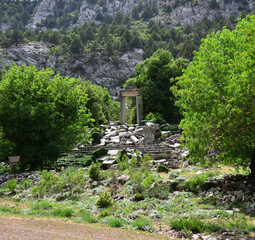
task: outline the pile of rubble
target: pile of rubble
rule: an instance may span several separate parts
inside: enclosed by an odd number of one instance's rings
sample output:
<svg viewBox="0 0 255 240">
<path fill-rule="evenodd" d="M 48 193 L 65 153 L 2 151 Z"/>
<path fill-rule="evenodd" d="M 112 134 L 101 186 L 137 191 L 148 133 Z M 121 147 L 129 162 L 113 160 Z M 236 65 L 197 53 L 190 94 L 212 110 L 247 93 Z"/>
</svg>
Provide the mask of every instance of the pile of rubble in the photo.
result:
<svg viewBox="0 0 255 240">
<path fill-rule="evenodd" d="M 181 166 L 183 157 L 188 156 L 188 151 L 185 149 L 181 149 L 180 141 L 181 135 L 180 133 L 172 134 L 171 131 L 162 131 L 160 132 L 158 124 L 155 124 L 151 122 L 147 122 L 144 126 L 134 126 L 118 125 L 111 123 L 108 125 L 104 125 L 105 130 L 101 137 L 100 144 L 94 145 L 89 148 L 90 151 L 99 148 L 107 148 L 108 152 L 107 156 L 103 156 L 97 160 L 105 165 L 109 165 L 114 164 L 114 159 L 118 156 L 118 152 L 124 149 L 126 150 L 128 155 L 134 155 L 136 151 L 134 150 L 139 150 L 143 154 L 149 154 L 153 161 L 155 167 L 161 164 L 165 165 L 172 168 L 177 168 Z M 89 150 L 81 145 L 82 146 L 78 146 L 79 150 Z"/>
</svg>

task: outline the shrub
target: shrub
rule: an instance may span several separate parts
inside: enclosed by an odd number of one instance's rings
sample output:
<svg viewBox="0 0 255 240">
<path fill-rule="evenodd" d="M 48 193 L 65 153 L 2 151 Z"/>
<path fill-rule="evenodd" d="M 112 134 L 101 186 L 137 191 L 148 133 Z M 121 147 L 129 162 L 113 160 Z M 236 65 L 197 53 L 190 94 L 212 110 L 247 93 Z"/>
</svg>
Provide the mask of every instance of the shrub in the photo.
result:
<svg viewBox="0 0 255 240">
<path fill-rule="evenodd" d="M 114 201 L 111 197 L 110 194 L 111 193 L 105 192 L 104 193 L 100 193 L 98 198 L 96 202 L 96 205 L 100 208 L 106 208 L 113 205 Z"/>
<path fill-rule="evenodd" d="M 101 168 L 99 163 L 97 161 L 96 163 L 92 163 L 92 164 L 89 169 L 89 177 L 93 180 L 97 181 L 100 180 L 100 174 L 101 176 L 100 169 Z"/>
<path fill-rule="evenodd" d="M 82 167 L 86 167 L 91 165 L 93 161 L 92 156 L 86 156 L 86 157 L 81 159 L 80 162 L 80 163 Z"/>
<path fill-rule="evenodd" d="M 169 171 L 168 174 L 170 179 L 173 179 L 178 177 L 179 176 L 179 172 L 173 171 Z"/>
<path fill-rule="evenodd" d="M 98 128 L 93 128 L 90 133 L 92 138 L 92 144 L 100 144 L 101 134 L 101 130 Z"/>
<path fill-rule="evenodd" d="M 31 193 L 33 197 L 37 197 L 39 189 L 37 186 L 35 188 L 34 186 L 31 190 Z"/>
<path fill-rule="evenodd" d="M 66 208 L 62 209 L 58 208 L 57 209 L 53 209 L 51 212 L 52 215 L 54 216 L 65 217 L 69 217 L 73 216 L 75 212 L 74 211 L 74 210 L 70 208 Z"/>
<path fill-rule="evenodd" d="M 31 179 L 26 179 L 22 181 L 22 184 L 20 184 L 20 188 L 23 189 L 27 190 L 28 189 L 32 186 L 33 183 Z"/>
<path fill-rule="evenodd" d="M 11 165 L 4 162 L 1 162 L 0 165 L 0 175 L 4 175 L 2 174 L 7 173 L 9 172 L 10 174 L 11 170 Z M 0 150 L 2 153 L 1 149 L 0 147 Z M 1 141 L 0 143 L 1 145 Z"/>
<path fill-rule="evenodd" d="M 156 171 L 159 172 L 163 172 L 168 173 L 170 171 L 169 168 L 164 165 L 160 164 L 157 168 Z"/>
<path fill-rule="evenodd" d="M 137 192 L 134 197 L 134 201 L 140 201 L 144 200 L 144 197 L 141 193 Z"/>
<path fill-rule="evenodd" d="M 11 179 L 6 182 L 6 186 L 8 187 L 10 191 L 14 191 L 17 187 L 17 180 L 15 179 Z"/>
<path fill-rule="evenodd" d="M 129 163 L 129 158 L 127 154 L 127 151 L 125 150 L 123 150 L 118 153 L 118 157 L 116 159 L 117 164 L 117 168 L 122 171 L 129 168 L 130 164 Z"/>
<path fill-rule="evenodd" d="M 159 187 L 160 186 L 157 186 L 153 187 L 154 188 L 147 190 L 149 191 L 144 192 L 144 196 L 147 198 L 151 198 L 155 197 L 153 198 L 163 199 L 167 199 L 170 193 L 170 188 L 169 186 L 165 186 Z"/>
<path fill-rule="evenodd" d="M 166 123 L 166 122 L 162 114 L 158 113 L 159 112 L 153 113 L 151 112 L 147 114 L 145 118 L 145 120 L 149 121 L 151 120 L 155 123 L 157 123 L 161 125 Z"/>
<path fill-rule="evenodd" d="M 106 155 L 107 155 L 108 151 L 106 148 L 100 148 L 96 150 L 92 153 L 92 157 L 94 161 L 95 160 Z"/>
<path fill-rule="evenodd" d="M 194 218 L 187 219 L 181 218 L 177 220 L 173 220 L 170 222 L 170 226 L 174 229 L 179 230 L 191 231 L 194 233 L 212 232 L 216 232 L 222 230 L 222 229 L 219 225 L 212 223 L 206 223 Z"/>
<path fill-rule="evenodd" d="M 118 228 L 122 227 L 124 225 L 124 221 L 122 219 L 116 218 L 110 218 L 108 221 L 108 223 L 111 227 Z"/>
<path fill-rule="evenodd" d="M 45 201 L 41 202 L 39 202 L 35 203 L 32 207 L 33 210 L 47 210 L 52 208 L 54 206 L 50 203 Z"/>
<path fill-rule="evenodd" d="M 196 192 L 202 189 L 207 179 L 210 177 L 218 175 L 218 174 L 219 173 L 210 171 L 205 173 L 199 174 L 193 177 L 192 179 L 185 182 L 185 187 L 191 191 Z"/>
<path fill-rule="evenodd" d="M 153 232 L 154 230 L 150 220 L 149 219 L 140 217 L 140 218 L 135 219 L 133 222 L 133 224 L 132 224 L 134 228 L 139 230 Z"/>
<path fill-rule="evenodd" d="M 113 214 L 114 214 L 114 210 L 112 206 L 102 209 L 102 211 L 100 213 L 100 217 L 104 217 L 109 216 Z"/>
<path fill-rule="evenodd" d="M 82 209 L 81 212 L 81 216 L 82 220 L 87 222 L 90 223 L 97 223 L 97 220 L 94 218 L 93 217 L 89 211 L 87 210 Z"/>
<path fill-rule="evenodd" d="M 136 169 L 132 169 L 134 170 L 130 171 L 130 183 L 132 186 L 134 190 L 134 192 L 140 192 L 140 194 L 143 190 L 142 183 L 144 178 L 142 173 Z"/>
</svg>

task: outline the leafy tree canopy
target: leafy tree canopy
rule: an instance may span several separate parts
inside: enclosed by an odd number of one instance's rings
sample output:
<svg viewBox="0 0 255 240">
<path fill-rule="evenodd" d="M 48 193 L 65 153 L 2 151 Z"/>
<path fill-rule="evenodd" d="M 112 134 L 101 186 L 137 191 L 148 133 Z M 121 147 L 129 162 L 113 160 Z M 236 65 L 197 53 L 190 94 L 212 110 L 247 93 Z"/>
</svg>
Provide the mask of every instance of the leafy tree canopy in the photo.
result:
<svg viewBox="0 0 255 240">
<path fill-rule="evenodd" d="M 239 21 L 235 29 L 232 31 L 225 29 L 209 36 L 204 40 L 198 52 L 195 53 L 194 59 L 182 76 L 180 77 L 176 87 L 172 87 L 175 96 L 179 98 L 177 104 L 183 111 L 184 118 L 181 122 L 180 126 L 183 130 L 183 136 L 193 158 L 198 161 L 206 161 L 204 157 L 212 150 L 219 154 L 217 158 L 209 160 L 222 161 L 236 166 L 251 166 L 253 180 L 255 175 L 255 113 L 254 109 L 255 103 L 255 79 L 254 75 L 255 65 L 255 16 L 253 15 Z"/>
<path fill-rule="evenodd" d="M 92 120 L 86 106 L 88 99 L 87 94 L 82 89 L 84 84 L 79 80 L 72 78 L 55 75 L 51 69 L 45 69 L 41 71 L 32 66 L 19 66 L 13 65 L 2 77 L 0 84 L 0 120 L 1 138 L 13 145 L 13 154 L 20 155 L 22 160 L 22 166 L 32 168 L 45 166 L 55 160 L 61 152 L 69 150 L 77 141 L 86 140 L 86 127 Z"/>
<path fill-rule="evenodd" d="M 151 112 L 154 113 L 158 112 L 158 113 L 162 114 L 164 118 L 167 122 L 176 123 L 180 120 L 180 115 L 178 109 L 174 104 L 173 94 L 169 92 L 169 89 L 172 84 L 170 82 L 170 78 L 174 78 L 182 74 L 182 69 L 187 67 L 189 61 L 181 58 L 174 60 L 172 55 L 170 52 L 160 49 L 159 48 L 152 56 L 136 66 L 135 69 L 137 76 L 128 80 L 125 84 L 127 86 L 135 86 L 141 89 L 142 100 L 143 104 L 143 116 Z"/>
<path fill-rule="evenodd" d="M 120 113 L 120 106 L 121 105 L 116 102 L 112 101 L 109 93 L 107 89 L 102 87 L 99 85 L 94 85 L 89 81 L 84 82 L 84 83 L 82 87 L 83 91 L 87 94 L 89 99 L 88 99 L 86 107 L 90 110 L 93 119 L 95 120 L 94 125 L 99 125 L 107 122 L 110 120 L 114 121 L 118 121 L 119 119 L 119 115 L 115 113 Z"/>
</svg>

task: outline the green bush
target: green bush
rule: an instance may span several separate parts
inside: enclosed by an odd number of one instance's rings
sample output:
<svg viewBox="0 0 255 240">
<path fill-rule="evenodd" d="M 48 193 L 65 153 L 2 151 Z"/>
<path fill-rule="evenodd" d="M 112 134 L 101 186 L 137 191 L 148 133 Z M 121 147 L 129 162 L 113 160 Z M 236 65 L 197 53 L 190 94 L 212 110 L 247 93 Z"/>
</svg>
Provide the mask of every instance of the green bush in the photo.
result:
<svg viewBox="0 0 255 240">
<path fill-rule="evenodd" d="M 141 193 L 137 192 L 134 197 L 134 201 L 138 201 L 136 202 L 144 200 L 144 197 Z"/>
<path fill-rule="evenodd" d="M 93 152 L 92 153 L 92 157 L 94 161 L 99 158 L 103 157 L 103 156 L 107 155 L 108 151 L 106 148 L 100 148 L 98 149 Z"/>
<path fill-rule="evenodd" d="M 15 179 L 11 179 L 6 182 L 6 186 L 8 187 L 10 191 L 14 191 L 17 187 L 17 180 Z"/>
<path fill-rule="evenodd" d="M 1 162 L 0 165 L 0 175 L 3 175 L 5 173 L 10 173 L 11 171 L 11 165 L 4 162 Z M 0 150 L 1 152 L 1 148 Z"/>
<path fill-rule="evenodd" d="M 154 229 L 151 222 L 148 218 L 143 218 L 141 217 L 136 219 L 132 222 L 134 223 L 132 224 L 134 228 L 139 230 L 153 232 L 154 230 Z"/>
<path fill-rule="evenodd" d="M 90 134 L 92 138 L 92 144 L 100 144 L 101 134 L 101 130 L 98 128 L 93 128 L 90 133 Z"/>
<path fill-rule="evenodd" d="M 164 119 L 163 115 L 157 112 L 153 113 L 151 112 L 147 114 L 145 118 L 145 120 L 149 121 L 152 120 L 153 122 L 161 125 L 166 123 L 165 119 Z"/>
<path fill-rule="evenodd" d="M 34 210 L 48 210 L 52 208 L 53 206 L 52 204 L 46 201 L 41 201 L 43 202 L 38 202 L 33 205 L 32 208 Z"/>
<path fill-rule="evenodd" d="M 93 161 L 93 160 L 92 156 L 87 156 L 84 158 L 80 159 L 80 163 L 82 167 L 86 167 L 91 165 Z"/>
<path fill-rule="evenodd" d="M 33 183 L 31 179 L 26 179 L 22 181 L 22 184 L 20 184 L 20 188 L 23 189 L 27 190 L 28 189 L 33 185 Z"/>
<path fill-rule="evenodd" d="M 96 205 L 100 208 L 106 208 L 113 205 L 114 201 L 111 197 L 110 194 L 111 193 L 105 192 L 104 193 L 100 193 L 98 198 L 96 202 Z"/>
<path fill-rule="evenodd" d="M 100 217 L 104 217 L 109 216 L 114 214 L 114 210 L 112 206 L 108 206 L 110 207 L 104 208 L 102 209 L 100 213 Z"/>
<path fill-rule="evenodd" d="M 118 218 L 112 218 L 114 217 L 108 219 L 108 223 L 111 227 L 118 228 L 122 227 L 124 225 L 124 221 L 123 220 Z"/>
<path fill-rule="evenodd" d="M 220 226 L 214 223 L 206 223 L 199 220 L 195 218 L 185 219 L 186 218 L 181 218 L 179 219 L 170 221 L 170 225 L 173 229 L 180 230 L 190 231 L 194 233 L 198 233 L 209 232 L 209 233 L 213 232 L 217 232 L 221 230 L 223 230 Z"/>
<path fill-rule="evenodd" d="M 124 171 L 124 170 L 128 169 L 130 165 L 129 162 L 129 158 L 127 154 L 127 151 L 125 150 L 123 150 L 118 153 L 118 157 L 116 158 L 117 166 L 118 170 Z"/>
<path fill-rule="evenodd" d="M 160 164 L 157 168 L 156 171 L 159 172 L 163 172 L 168 173 L 170 171 L 169 168 L 164 165 Z"/>
<path fill-rule="evenodd" d="M 92 163 L 92 164 L 89 169 L 89 176 L 92 180 L 99 181 L 101 177 L 101 173 L 100 171 L 101 167 L 99 163 L 97 161 L 96 163 Z"/>
<path fill-rule="evenodd" d="M 213 172 L 211 171 L 204 173 L 196 175 L 192 178 L 192 179 L 185 182 L 185 188 L 189 189 L 191 191 L 196 192 L 202 189 L 206 181 L 209 177 L 211 177 L 215 176 L 219 174 L 218 172 Z"/>
<path fill-rule="evenodd" d="M 63 208 L 65 209 L 56 208 L 58 209 L 54 209 L 51 211 L 51 215 L 61 217 L 70 217 L 74 215 L 75 211 L 73 209 L 69 208 Z"/>
<path fill-rule="evenodd" d="M 167 199 L 170 193 L 170 187 L 168 186 L 156 186 L 152 188 L 147 191 L 145 191 L 143 195 L 145 196 L 143 197 L 150 198 L 157 198 L 163 200 L 163 199 Z"/>
<path fill-rule="evenodd" d="M 82 209 L 81 212 L 81 216 L 82 220 L 87 222 L 90 223 L 97 223 L 97 221 L 88 210 L 86 210 Z"/>
</svg>

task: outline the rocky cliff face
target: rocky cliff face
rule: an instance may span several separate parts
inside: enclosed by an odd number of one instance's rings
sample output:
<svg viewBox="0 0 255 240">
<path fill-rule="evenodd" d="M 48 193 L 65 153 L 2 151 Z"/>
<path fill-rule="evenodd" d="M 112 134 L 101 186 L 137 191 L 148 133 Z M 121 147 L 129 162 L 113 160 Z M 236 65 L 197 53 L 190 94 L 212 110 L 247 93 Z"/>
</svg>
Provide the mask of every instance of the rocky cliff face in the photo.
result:
<svg viewBox="0 0 255 240">
<path fill-rule="evenodd" d="M 134 75 L 134 68 L 139 62 L 143 61 L 143 49 L 135 49 L 132 51 L 127 52 L 118 59 L 104 58 L 98 54 L 92 57 L 84 55 L 82 58 L 73 58 L 64 59 L 60 56 L 50 54 L 50 49 L 48 45 L 44 43 L 29 43 L 15 47 L 11 47 L 4 51 L 0 49 L 1 58 L 3 59 L 0 66 L 6 66 L 15 63 L 18 65 L 27 65 L 32 64 L 38 68 L 44 68 L 51 67 L 62 75 L 73 77 L 81 77 L 82 80 L 90 80 L 91 82 L 108 88 L 113 98 L 117 97 L 123 81 Z"/>
<path fill-rule="evenodd" d="M 111 0 L 99 1 L 99 3 L 88 3 L 91 2 L 86 0 L 81 3 L 77 22 L 73 25 L 79 25 L 92 20 L 96 20 L 96 17 L 99 13 L 103 16 L 114 16 L 117 12 L 121 12 L 126 15 L 131 14 L 132 8 L 138 5 L 139 3 L 143 5 L 147 4 L 156 6 L 158 10 L 158 15 L 155 16 L 155 19 L 164 23 L 166 22 L 172 26 L 177 26 L 179 25 L 184 26 L 188 24 L 194 24 L 205 16 L 211 20 L 220 15 L 224 18 L 228 18 L 231 14 L 236 15 L 242 11 L 249 12 L 253 11 L 255 8 L 255 4 L 254 0 L 247 0 L 243 1 L 233 0 L 182 0 L 142 0 L 144 1 L 136 0 Z M 36 28 L 36 24 L 47 18 L 47 16 L 54 13 L 54 9 L 58 0 L 42 0 L 42 1 L 37 8 L 34 15 L 27 26 L 29 28 Z M 68 7 L 71 4 L 72 0 L 63 0 L 64 8 Z M 169 6 L 171 10 L 166 13 L 162 10 Z M 99 25 L 100 22 L 96 21 Z"/>
<path fill-rule="evenodd" d="M 221 16 L 225 19 L 232 15 L 237 16 L 240 12 L 244 10 L 251 13 L 255 8 L 255 1 L 251 0 L 245 2 L 243 1 L 233 1 L 219 0 L 215 1 L 201 0 L 191 1 L 175 9 L 169 14 L 163 14 L 158 16 L 158 19 L 162 22 L 170 21 L 172 26 L 184 26 L 188 24 L 193 25 L 204 17 L 206 17 L 210 20 L 213 20 L 216 16 Z"/>
</svg>

